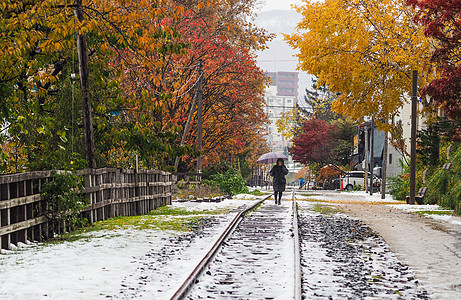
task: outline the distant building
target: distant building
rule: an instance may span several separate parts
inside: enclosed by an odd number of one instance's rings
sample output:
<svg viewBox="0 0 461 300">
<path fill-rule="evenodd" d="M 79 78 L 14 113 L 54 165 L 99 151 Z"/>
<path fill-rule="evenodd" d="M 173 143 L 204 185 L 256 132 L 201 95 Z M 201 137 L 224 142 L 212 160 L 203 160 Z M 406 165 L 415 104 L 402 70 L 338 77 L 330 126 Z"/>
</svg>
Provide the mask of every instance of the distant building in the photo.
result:
<svg viewBox="0 0 461 300">
<path fill-rule="evenodd" d="M 298 96 L 299 79 L 298 72 L 269 72 L 268 75 L 272 80 L 271 86 L 277 86 L 277 96 L 288 96 L 297 98 Z"/>
<path fill-rule="evenodd" d="M 288 111 L 294 108 L 296 104 L 298 95 L 298 72 L 269 72 L 268 75 L 271 78 L 272 82 L 266 89 L 265 95 L 266 107 L 266 114 L 268 115 L 270 123 L 267 127 L 268 134 L 266 138 L 272 152 L 281 152 L 288 156 L 288 151 L 289 143 L 278 131 L 276 123 L 283 113 Z"/>
<path fill-rule="evenodd" d="M 358 139 L 355 143 L 355 150 L 353 156 L 354 165 L 356 165 L 356 169 L 360 170 L 364 170 L 368 167 L 365 160 L 365 131 L 368 131 L 369 143 L 371 138 L 371 121 L 362 124 L 360 127 Z M 401 109 L 399 114 L 394 117 L 394 124 L 402 123 L 403 132 L 402 136 L 405 142 L 406 150 L 409 154 L 411 147 L 410 143 L 411 129 L 411 103 L 405 103 Z M 389 143 L 388 150 L 388 156 L 387 177 L 397 176 L 401 174 L 402 170 L 399 160 L 404 160 L 402 153 L 393 147 L 391 143 Z M 385 135 L 383 131 L 379 131 L 375 128 L 374 133 L 373 166 L 382 167 L 383 157 L 384 139 Z M 425 118 L 417 117 L 417 130 L 421 130 L 425 128 Z M 371 151 L 370 150 L 369 156 L 370 158 Z M 389 140 L 391 137 L 389 134 Z"/>
</svg>

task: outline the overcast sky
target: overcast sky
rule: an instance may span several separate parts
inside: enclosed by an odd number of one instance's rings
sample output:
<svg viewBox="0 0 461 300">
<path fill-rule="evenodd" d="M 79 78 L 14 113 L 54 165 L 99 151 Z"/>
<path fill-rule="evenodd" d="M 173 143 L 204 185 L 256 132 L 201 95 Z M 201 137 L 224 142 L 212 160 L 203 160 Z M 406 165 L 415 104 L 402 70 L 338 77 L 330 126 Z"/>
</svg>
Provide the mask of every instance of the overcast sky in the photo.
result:
<svg viewBox="0 0 461 300">
<path fill-rule="evenodd" d="M 272 42 L 268 43 L 269 49 L 262 52 L 258 52 L 258 65 L 265 71 L 299 71 L 299 98 L 303 97 L 306 87 L 310 87 L 312 83 L 311 76 L 301 71 L 296 70 L 298 62 L 295 56 L 296 52 L 285 42 L 282 33 L 291 34 L 299 21 L 301 20 L 301 16 L 291 8 L 291 4 L 302 4 L 302 0 L 261 0 L 260 11 L 259 16 L 256 22 L 259 26 L 266 28 L 270 32 L 278 34 Z"/>
<path fill-rule="evenodd" d="M 297 0 L 262 0 L 263 4 L 265 2 L 262 9 L 263 11 L 274 10 L 287 10 L 291 9 L 291 4 L 299 4 L 303 1 Z"/>
</svg>

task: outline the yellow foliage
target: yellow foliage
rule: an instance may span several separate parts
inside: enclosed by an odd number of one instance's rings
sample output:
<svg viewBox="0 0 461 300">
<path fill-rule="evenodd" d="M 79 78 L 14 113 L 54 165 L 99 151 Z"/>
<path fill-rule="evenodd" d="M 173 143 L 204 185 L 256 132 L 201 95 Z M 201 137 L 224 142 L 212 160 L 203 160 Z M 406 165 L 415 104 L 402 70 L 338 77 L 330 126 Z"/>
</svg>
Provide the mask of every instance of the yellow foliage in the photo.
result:
<svg viewBox="0 0 461 300">
<path fill-rule="evenodd" d="M 295 108 L 285 112 L 281 114 L 280 118 L 276 121 L 277 128 L 281 135 L 289 141 L 291 141 L 293 138 L 295 134 L 294 129 L 298 118 L 298 114 Z"/>
<path fill-rule="evenodd" d="M 422 76 L 419 83 L 421 85 L 428 81 L 431 73 L 427 71 L 426 65 L 431 47 L 429 40 L 423 36 L 422 30 L 412 22 L 413 13 L 410 8 L 405 6 L 405 0 L 327 0 L 319 2 L 308 0 L 302 5 L 296 7 L 297 11 L 302 14 L 302 21 L 298 24 L 296 33 L 285 36 L 289 44 L 299 51 L 299 68 L 319 77 L 319 84 L 326 83 L 332 92 L 340 93 L 340 97 L 333 102 L 333 111 L 360 121 L 368 116 L 378 119 L 389 119 L 397 113 L 405 101 L 403 96 L 411 94 L 411 70 L 418 70 Z"/>
</svg>

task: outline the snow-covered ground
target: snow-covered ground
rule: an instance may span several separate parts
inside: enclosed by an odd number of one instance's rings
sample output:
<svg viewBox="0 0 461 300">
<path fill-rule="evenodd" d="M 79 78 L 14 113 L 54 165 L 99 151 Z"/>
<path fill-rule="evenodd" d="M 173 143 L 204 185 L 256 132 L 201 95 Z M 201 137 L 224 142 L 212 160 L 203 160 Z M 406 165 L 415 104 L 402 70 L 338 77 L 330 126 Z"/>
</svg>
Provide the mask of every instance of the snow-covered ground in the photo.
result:
<svg viewBox="0 0 461 300">
<path fill-rule="evenodd" d="M 299 206 L 303 269 L 303 296 L 307 299 L 427 299 L 426 291 L 417 282 L 412 271 L 402 265 L 389 248 L 385 241 L 376 235 L 364 224 L 341 213 L 330 215 L 313 212 L 314 202 L 299 201 Z"/>
<path fill-rule="evenodd" d="M 267 201 L 256 210 L 246 216 L 232 236 L 228 239 L 204 274 L 199 278 L 199 282 L 194 286 L 187 298 L 188 299 L 294 299 L 294 240 L 291 234 L 293 223 L 292 204 L 288 201 L 282 201 L 282 205 L 274 205 L 273 201 Z M 287 194 L 283 200 L 291 199 Z"/>
<path fill-rule="evenodd" d="M 407 212 L 415 213 L 420 212 L 426 217 L 456 225 L 461 225 L 461 217 L 457 216 L 451 215 L 452 210 L 448 210 L 438 205 L 411 205 L 407 204 L 403 201 L 394 200 L 391 195 L 387 194 L 385 199 L 381 199 L 381 193 L 375 193 L 371 195 L 363 191 L 353 192 L 323 191 L 319 192 L 317 191 L 303 191 L 298 193 L 296 197 L 299 200 L 307 200 L 322 201 L 326 204 L 332 205 L 355 204 L 380 204 L 384 205 Z M 441 212 L 441 214 L 431 213 L 429 212 Z"/>
<path fill-rule="evenodd" d="M 147 299 L 169 299 L 182 281 L 186 278 L 226 225 L 235 212 L 215 216 L 212 226 L 206 227 L 201 234 L 194 236 L 174 231 L 161 231 L 155 228 L 140 230 L 128 227 L 110 231 L 89 232 L 85 238 L 76 241 L 57 244 L 36 244 L 28 245 L 20 244 L 18 250 L 2 251 L 0 255 L 0 299 L 91 299 L 114 298 L 130 299 L 143 297 Z M 310 199 L 331 205 L 360 204 L 378 204 L 376 205 L 354 205 L 366 210 L 370 207 L 380 208 L 384 210 L 397 209 L 410 212 L 421 211 L 439 211 L 444 209 L 437 206 L 406 205 L 389 197 L 382 201 L 379 194 L 370 196 L 364 192 L 332 192 L 316 193 L 312 197 L 310 190 L 296 196 L 302 209 L 309 210 L 315 206 L 315 202 L 301 201 Z M 243 194 L 219 203 L 198 202 L 173 202 L 172 207 L 196 212 L 196 216 L 206 215 L 200 211 L 231 210 L 251 203 L 259 197 Z M 461 225 L 461 220 L 456 216 L 431 214 L 427 216 Z M 291 192 L 285 192 L 283 198 L 286 205 L 291 198 Z M 394 228 L 394 222 L 386 228 Z M 371 215 L 371 220 L 375 220 L 376 216 Z"/>
<path fill-rule="evenodd" d="M 419 212 L 426 217 L 434 219 L 440 221 L 449 223 L 455 225 L 461 225 L 461 217 L 459 216 L 452 215 L 453 211 L 452 210 L 448 210 L 438 205 L 414 205 L 405 204 L 401 205 L 389 205 L 390 207 L 408 212 L 416 213 Z M 441 214 L 437 214 L 438 211 Z"/>
<path fill-rule="evenodd" d="M 378 203 L 402 203 L 402 201 L 398 201 L 393 199 L 391 195 L 387 194 L 386 195 L 385 199 L 381 199 L 381 193 L 375 193 L 372 195 L 367 194 L 365 191 L 343 192 L 335 191 L 324 191 L 320 192 L 316 191 L 303 191 L 299 193 L 302 195 L 303 193 L 308 194 L 307 198 L 314 200 L 316 200 L 341 203 L 341 202 L 356 203 L 371 203 L 369 202 Z"/>
<path fill-rule="evenodd" d="M 170 236 L 173 234 L 152 230 L 119 230 L 112 232 L 99 232 L 86 239 L 82 239 L 75 242 L 44 246 L 38 245 L 34 247 L 12 252 L 6 255 L 0 255 L 0 299 L 93 299 L 107 295 L 117 293 L 120 288 L 120 283 L 124 276 L 132 272 L 135 267 L 132 263 L 133 258 L 143 255 L 149 250 L 162 244 L 162 239 Z"/>
<path fill-rule="evenodd" d="M 0 258 L 0 299 L 100 299 L 119 294 L 124 280 L 129 280 L 131 274 L 136 274 L 146 254 L 159 252 L 181 233 L 170 231 L 166 232 L 153 229 L 138 230 L 130 228 L 111 231 L 102 231 L 89 233 L 87 237 L 73 242 L 66 242 L 58 244 L 43 244 L 28 245 L 15 251 L 2 251 Z M 176 202 L 171 206 L 194 211 L 224 209 L 232 209 L 251 202 L 251 200 L 234 200 L 224 200 L 220 203 L 208 203 Z M 195 261 L 184 262 L 177 264 L 177 270 L 184 276 L 190 266 L 194 265 Z M 211 239 L 196 239 L 195 249 L 204 249 L 210 245 Z M 194 250 L 189 253 L 191 258 L 200 259 L 200 253 Z"/>
</svg>

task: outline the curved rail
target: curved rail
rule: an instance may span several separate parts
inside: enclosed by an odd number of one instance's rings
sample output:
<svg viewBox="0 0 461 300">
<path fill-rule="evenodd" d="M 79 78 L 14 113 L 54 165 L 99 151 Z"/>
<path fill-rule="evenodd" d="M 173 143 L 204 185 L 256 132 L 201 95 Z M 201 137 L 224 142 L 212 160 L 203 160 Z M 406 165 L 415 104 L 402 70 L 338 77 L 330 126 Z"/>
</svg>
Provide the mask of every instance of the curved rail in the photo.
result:
<svg viewBox="0 0 461 300">
<path fill-rule="evenodd" d="M 301 258 L 300 241 L 299 237 L 298 220 L 298 212 L 296 200 L 295 196 L 295 192 L 293 190 L 292 194 L 293 206 L 293 223 L 294 245 L 294 263 L 295 267 L 294 269 L 295 275 L 294 273 L 295 280 L 294 289 L 294 300 L 302 300 L 302 277 Z"/>
<path fill-rule="evenodd" d="M 259 205 L 272 196 L 273 195 L 268 195 L 246 209 L 238 213 L 224 231 L 209 251 L 191 273 L 185 281 L 176 292 L 172 297 L 171 300 L 179 300 L 184 298 L 190 290 L 198 278 L 203 272 L 207 266 L 218 252 L 225 239 L 230 235 L 240 222 L 247 212 L 252 210 Z"/>
</svg>

